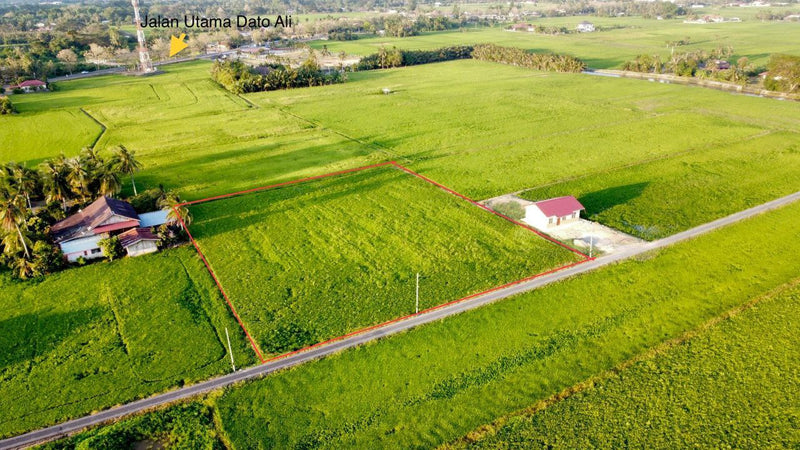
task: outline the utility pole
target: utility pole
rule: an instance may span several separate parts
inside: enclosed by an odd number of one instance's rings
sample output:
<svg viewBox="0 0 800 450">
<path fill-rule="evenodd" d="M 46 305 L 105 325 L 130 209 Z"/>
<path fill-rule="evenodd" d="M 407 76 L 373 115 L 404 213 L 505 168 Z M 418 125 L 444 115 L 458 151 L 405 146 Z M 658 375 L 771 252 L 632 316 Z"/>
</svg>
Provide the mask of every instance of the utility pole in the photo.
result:
<svg viewBox="0 0 800 450">
<path fill-rule="evenodd" d="M 233 372 L 237 371 L 236 370 L 234 361 L 234 357 L 232 351 L 230 340 L 227 327 L 225 329 L 227 342 L 228 344 L 228 348 L 231 360 L 232 368 Z"/>
<path fill-rule="evenodd" d="M 419 313 L 419 273 L 417 273 L 416 276 L 416 296 L 415 309 L 415 313 Z"/>
<path fill-rule="evenodd" d="M 594 236 L 590 235 L 590 246 L 589 257 L 592 258 L 593 250 L 593 237 Z"/>
</svg>

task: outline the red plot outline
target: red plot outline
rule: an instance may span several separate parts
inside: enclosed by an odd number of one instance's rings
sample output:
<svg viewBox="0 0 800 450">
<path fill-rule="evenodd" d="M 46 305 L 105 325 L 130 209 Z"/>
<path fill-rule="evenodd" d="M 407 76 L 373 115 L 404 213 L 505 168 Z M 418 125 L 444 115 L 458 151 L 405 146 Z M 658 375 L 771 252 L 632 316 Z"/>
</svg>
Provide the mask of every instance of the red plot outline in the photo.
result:
<svg viewBox="0 0 800 450">
<path fill-rule="evenodd" d="M 395 323 L 417 315 L 423 314 L 493 292 L 581 264 L 594 259 L 580 251 L 537 230 L 530 226 L 498 212 L 472 199 L 405 167 L 394 161 L 390 161 L 289 181 L 235 192 L 177 204 L 173 209 L 178 220 L 201 258 L 234 316 L 261 362 L 265 363 L 283 358 L 359 334 Z M 191 205 L 243 195 L 286 186 L 385 166 L 392 166 L 429 183 L 480 208 L 528 230 L 553 243 L 583 257 L 582 260 L 568 264 L 501 285 L 413 313 L 361 329 L 296 350 L 265 359 L 251 335 L 246 328 L 235 308 L 204 254 L 181 217 L 178 207 Z"/>
</svg>

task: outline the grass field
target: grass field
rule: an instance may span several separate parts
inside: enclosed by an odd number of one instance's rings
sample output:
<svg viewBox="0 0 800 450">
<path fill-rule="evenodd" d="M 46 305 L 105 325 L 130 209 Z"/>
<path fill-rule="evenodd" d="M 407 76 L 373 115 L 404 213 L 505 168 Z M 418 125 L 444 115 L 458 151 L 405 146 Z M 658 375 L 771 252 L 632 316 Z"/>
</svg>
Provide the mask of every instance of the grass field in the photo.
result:
<svg viewBox="0 0 800 450">
<path fill-rule="evenodd" d="M 549 74 L 470 60 L 402 69 L 356 74 L 352 82 L 313 92 L 255 94 L 247 97 L 262 105 L 281 105 L 291 112 L 383 148 L 409 167 L 478 199 L 538 187 L 528 195 L 578 194 L 593 200 L 592 211 L 609 211 L 597 218 L 627 229 L 659 227 L 656 237 L 738 211 L 795 190 L 800 171 L 796 162 L 800 110 L 792 103 L 740 96 L 699 88 L 567 74 Z M 641 198 L 621 198 L 613 193 L 631 195 L 629 186 L 640 186 Z M 390 95 L 377 94 L 383 85 L 396 92 Z M 348 98 L 348 108 L 341 109 L 341 98 Z"/>
<path fill-rule="evenodd" d="M 591 17 L 557 17 L 531 20 L 533 24 L 548 26 L 564 26 L 572 30 L 583 20 L 591 21 L 596 27 L 614 28 L 603 31 L 562 35 L 542 35 L 524 32 L 509 32 L 500 27 L 485 27 L 473 29 L 425 33 L 419 36 L 399 38 L 378 37 L 347 41 L 316 41 L 312 43 L 313 48 L 322 49 L 324 45 L 334 54 L 344 51 L 350 54 L 365 55 L 377 52 L 381 46 L 408 49 L 431 49 L 454 45 L 472 45 L 482 43 L 492 43 L 540 52 L 564 53 L 580 58 L 592 68 L 620 68 L 625 62 L 633 59 L 640 54 L 660 55 L 665 58 L 671 54 L 667 42 L 689 39 L 690 45 L 677 47 L 675 51 L 711 50 L 719 46 L 732 46 L 735 52 L 733 60 L 746 55 L 756 65 L 765 66 L 771 53 L 800 54 L 800 50 L 785 36 L 798 33 L 798 24 L 789 22 L 763 22 L 756 20 L 747 20 L 744 9 L 730 9 L 720 14 L 726 17 L 739 17 L 743 19 L 741 23 L 685 24 L 679 19 L 658 21 L 634 17 L 611 18 Z"/>
<path fill-rule="evenodd" d="M 252 353 L 193 249 L 180 248 L 155 255 L 97 264 L 52 275 L 40 282 L 17 283 L 2 277 L 0 295 L 0 371 L 0 396 L 3 400 L 0 410 L 0 436 L 6 436 L 145 396 L 229 370 L 229 359 L 225 347 L 224 326 L 230 330 L 235 356 L 240 366 L 253 362 Z"/>
<path fill-rule="evenodd" d="M 323 130 L 273 109 L 260 109 L 216 86 L 210 79 L 208 61 L 163 67 L 165 73 L 147 78 L 108 76 L 59 83 L 60 90 L 52 93 L 14 96 L 13 101 L 21 114 L 1 117 L 0 142 L 8 142 L 9 146 L 0 147 L 0 160 L 24 160 L 34 164 L 44 157 L 60 153 L 76 154 L 82 146 L 91 144 L 100 127 L 78 110 L 82 109 L 108 128 L 96 145 L 102 154 L 120 143 L 134 150 L 145 168 L 136 178 L 143 186 L 156 187 L 160 184 L 178 190 L 187 198 L 199 198 L 249 187 L 270 181 L 295 178 L 300 174 L 312 175 L 364 164 L 372 150 L 330 131 Z M 82 127 L 42 126 L 42 118 L 57 117 L 79 117 L 92 132 L 88 134 Z M 27 158 L 31 148 L 39 150 Z"/>
<path fill-rule="evenodd" d="M 725 215 L 795 192 L 798 188 L 800 160 L 800 134 L 779 132 L 703 151 L 598 174 L 525 192 L 520 196 L 533 200 L 539 200 L 565 195 L 575 195 L 586 208 L 588 218 L 646 239 L 653 239 L 667 236 Z"/>
<path fill-rule="evenodd" d="M 797 399 L 800 394 L 800 374 L 797 369 L 800 351 L 795 338 L 800 332 L 800 324 L 794 319 L 800 306 L 800 289 L 795 288 L 777 295 L 662 354 L 639 362 L 611 378 L 535 414 L 512 418 L 494 434 L 472 444 L 472 448 L 656 448 L 797 448 L 800 444 L 797 422 L 800 418 Z"/>
<path fill-rule="evenodd" d="M 25 162 L 32 166 L 44 159 L 63 151 L 67 156 L 75 156 L 82 147 L 89 146 L 101 135 L 102 127 L 77 108 L 65 110 L 50 110 L 44 108 L 25 115 L 25 119 L 21 121 L 19 116 L 0 115 L 0 159 L 4 162 L 10 161 Z M 49 100 L 48 94 L 27 94 L 24 100 L 30 100 L 29 104 Z"/>
<path fill-rule="evenodd" d="M 420 310 L 582 259 L 577 255 L 542 238 L 529 230 L 494 215 L 394 167 L 379 167 L 344 175 L 192 206 L 192 233 L 217 274 L 251 334 L 266 353 L 292 350 L 363 327 L 415 312 L 415 273 L 420 273 Z"/>
<path fill-rule="evenodd" d="M 397 448 L 428 447 L 452 440 L 504 414 L 524 408 L 615 365 L 796 278 L 800 266 L 795 255 L 800 248 L 800 232 L 795 224 L 800 216 L 799 203 L 655 253 L 603 269 L 400 335 L 229 390 L 217 403 L 224 430 L 236 448 L 326 447 L 331 448 L 393 447 Z"/>
</svg>

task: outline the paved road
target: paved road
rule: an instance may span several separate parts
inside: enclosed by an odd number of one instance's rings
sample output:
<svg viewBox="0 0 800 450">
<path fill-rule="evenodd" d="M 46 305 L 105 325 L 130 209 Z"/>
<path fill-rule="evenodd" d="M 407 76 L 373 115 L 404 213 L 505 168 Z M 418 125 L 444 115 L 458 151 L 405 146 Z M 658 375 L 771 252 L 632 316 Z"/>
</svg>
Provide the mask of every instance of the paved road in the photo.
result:
<svg viewBox="0 0 800 450">
<path fill-rule="evenodd" d="M 116 407 L 57 425 L 0 441 L 0 449 L 9 449 L 23 447 L 77 432 L 87 427 L 100 424 L 132 414 L 198 395 L 242 381 L 257 378 L 375 340 L 466 311 L 527 291 L 617 262 L 651 250 L 665 247 L 709 232 L 716 229 L 782 206 L 800 200 L 800 191 L 790 195 L 691 229 L 663 239 L 627 248 L 620 252 L 602 257 L 537 278 L 417 315 L 299 353 L 195 384 Z"/>
</svg>

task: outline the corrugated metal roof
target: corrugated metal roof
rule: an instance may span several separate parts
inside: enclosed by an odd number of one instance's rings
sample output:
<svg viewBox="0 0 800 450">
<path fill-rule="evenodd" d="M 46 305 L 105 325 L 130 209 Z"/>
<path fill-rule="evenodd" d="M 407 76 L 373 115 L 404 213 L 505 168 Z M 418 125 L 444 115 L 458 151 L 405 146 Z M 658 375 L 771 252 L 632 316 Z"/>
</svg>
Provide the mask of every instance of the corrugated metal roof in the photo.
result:
<svg viewBox="0 0 800 450">
<path fill-rule="evenodd" d="M 98 242 L 105 237 L 102 235 L 93 235 L 88 237 L 82 238 L 60 243 L 62 253 L 66 254 L 86 251 L 99 248 Z"/>
<path fill-rule="evenodd" d="M 168 221 L 167 216 L 170 210 L 160 210 L 157 211 L 140 214 L 139 217 L 140 222 L 139 227 L 153 227 L 162 225 Z"/>
<path fill-rule="evenodd" d="M 574 196 L 563 196 L 565 197 L 560 197 L 537 202 L 534 205 L 540 209 L 546 217 L 561 216 L 567 216 L 572 214 L 573 212 L 585 209 L 581 203 Z"/>
</svg>

